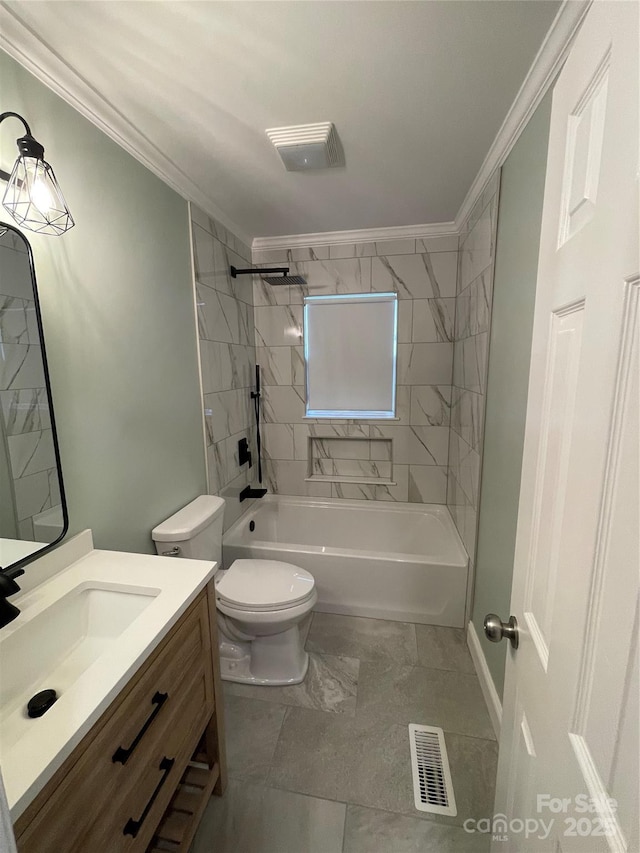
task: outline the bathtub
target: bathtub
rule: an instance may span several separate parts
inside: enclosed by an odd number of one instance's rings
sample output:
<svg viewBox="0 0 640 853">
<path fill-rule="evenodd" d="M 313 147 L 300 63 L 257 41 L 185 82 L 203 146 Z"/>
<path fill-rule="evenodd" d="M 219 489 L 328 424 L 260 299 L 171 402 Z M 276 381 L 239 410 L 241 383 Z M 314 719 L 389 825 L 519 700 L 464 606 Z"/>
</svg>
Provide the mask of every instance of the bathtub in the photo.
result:
<svg viewBox="0 0 640 853">
<path fill-rule="evenodd" d="M 223 542 L 223 562 L 226 568 L 236 559 L 246 558 L 280 560 L 300 566 L 313 574 L 318 592 L 317 611 L 446 626 L 464 627 L 468 558 L 446 507 L 440 505 L 404 504 L 267 495 L 226 532 Z"/>
</svg>

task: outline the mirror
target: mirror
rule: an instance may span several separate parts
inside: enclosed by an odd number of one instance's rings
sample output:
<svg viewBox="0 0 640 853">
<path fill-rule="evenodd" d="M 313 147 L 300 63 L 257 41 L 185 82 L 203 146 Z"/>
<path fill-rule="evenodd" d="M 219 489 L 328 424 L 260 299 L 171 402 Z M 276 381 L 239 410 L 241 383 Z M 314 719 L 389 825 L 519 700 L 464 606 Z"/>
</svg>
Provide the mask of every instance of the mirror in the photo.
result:
<svg viewBox="0 0 640 853">
<path fill-rule="evenodd" d="M 4 570 L 24 565 L 54 546 L 66 533 L 68 522 L 45 350 L 31 247 L 23 235 L 13 226 L 0 222 L 0 567 Z"/>
</svg>

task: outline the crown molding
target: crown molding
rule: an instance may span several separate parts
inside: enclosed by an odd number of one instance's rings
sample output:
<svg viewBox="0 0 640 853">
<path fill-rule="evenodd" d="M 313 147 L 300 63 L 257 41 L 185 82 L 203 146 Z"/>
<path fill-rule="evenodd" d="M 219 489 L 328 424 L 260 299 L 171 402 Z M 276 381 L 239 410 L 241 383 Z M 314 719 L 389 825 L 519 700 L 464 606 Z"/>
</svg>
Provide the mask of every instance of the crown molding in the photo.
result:
<svg viewBox="0 0 640 853">
<path fill-rule="evenodd" d="M 537 107 L 553 82 L 567 56 L 576 34 L 593 0 L 564 0 L 498 132 L 455 218 L 456 227 L 460 231 L 471 212 L 475 203 L 487 186 L 493 175 L 502 165 Z"/>
<path fill-rule="evenodd" d="M 0 47 L 42 83 L 65 101 L 185 199 L 194 203 L 219 222 L 247 245 L 251 245 L 251 237 L 225 214 L 186 174 L 112 104 L 83 78 L 31 30 L 19 17 L 14 10 L 1 2 L 0 7 Z"/>
<path fill-rule="evenodd" d="M 254 238 L 252 245 L 252 251 L 345 244 L 386 241 L 387 240 L 426 238 L 453 235 L 457 236 L 458 230 L 454 221 L 446 222 L 382 228 L 361 229 L 326 232 L 314 232 L 301 234 Z"/>
</svg>

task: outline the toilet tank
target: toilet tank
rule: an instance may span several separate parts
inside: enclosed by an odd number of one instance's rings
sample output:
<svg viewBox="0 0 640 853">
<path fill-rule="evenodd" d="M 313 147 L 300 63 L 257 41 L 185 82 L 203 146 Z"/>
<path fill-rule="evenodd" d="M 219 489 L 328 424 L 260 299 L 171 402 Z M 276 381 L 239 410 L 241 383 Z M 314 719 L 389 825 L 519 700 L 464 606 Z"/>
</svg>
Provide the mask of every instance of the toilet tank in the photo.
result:
<svg viewBox="0 0 640 853">
<path fill-rule="evenodd" d="M 222 562 L 222 543 L 225 500 L 217 496 L 201 495 L 152 530 L 152 535 L 158 555 L 177 556 L 185 558 Z"/>
</svg>

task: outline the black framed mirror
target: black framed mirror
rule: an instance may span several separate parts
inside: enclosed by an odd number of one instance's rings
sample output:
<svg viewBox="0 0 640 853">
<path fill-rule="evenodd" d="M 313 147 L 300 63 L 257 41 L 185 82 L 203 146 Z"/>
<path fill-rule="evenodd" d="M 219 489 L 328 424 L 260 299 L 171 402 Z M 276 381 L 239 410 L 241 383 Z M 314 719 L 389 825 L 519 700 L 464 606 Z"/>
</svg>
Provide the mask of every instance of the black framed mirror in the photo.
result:
<svg viewBox="0 0 640 853">
<path fill-rule="evenodd" d="M 0 569 L 15 571 L 52 548 L 63 538 L 68 528 L 68 517 L 37 288 L 35 271 L 31 246 L 22 233 L 8 223 L 0 222 Z"/>
</svg>

